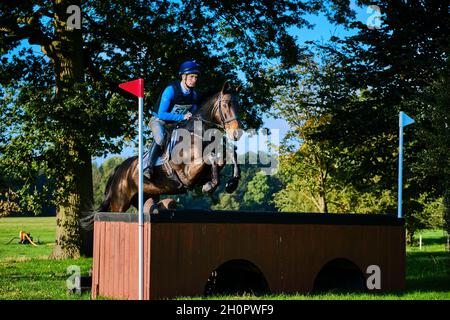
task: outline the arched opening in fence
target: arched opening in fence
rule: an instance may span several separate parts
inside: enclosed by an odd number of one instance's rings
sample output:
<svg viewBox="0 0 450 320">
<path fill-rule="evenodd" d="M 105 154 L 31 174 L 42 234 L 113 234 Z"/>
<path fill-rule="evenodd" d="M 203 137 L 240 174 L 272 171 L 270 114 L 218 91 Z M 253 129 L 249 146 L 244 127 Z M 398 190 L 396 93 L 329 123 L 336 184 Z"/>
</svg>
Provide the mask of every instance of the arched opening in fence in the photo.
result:
<svg viewBox="0 0 450 320">
<path fill-rule="evenodd" d="M 270 293 L 269 287 L 264 275 L 256 265 L 246 260 L 240 259 L 236 259 L 225 262 L 212 272 L 209 278 L 208 278 L 204 293 L 206 296 L 217 295 L 239 295 L 246 294 L 261 295 Z"/>
<path fill-rule="evenodd" d="M 337 258 L 326 263 L 319 272 L 314 282 L 313 292 L 335 291 L 339 292 L 362 291 L 367 289 L 364 275 L 356 264 L 347 259 L 341 258 Z"/>
</svg>

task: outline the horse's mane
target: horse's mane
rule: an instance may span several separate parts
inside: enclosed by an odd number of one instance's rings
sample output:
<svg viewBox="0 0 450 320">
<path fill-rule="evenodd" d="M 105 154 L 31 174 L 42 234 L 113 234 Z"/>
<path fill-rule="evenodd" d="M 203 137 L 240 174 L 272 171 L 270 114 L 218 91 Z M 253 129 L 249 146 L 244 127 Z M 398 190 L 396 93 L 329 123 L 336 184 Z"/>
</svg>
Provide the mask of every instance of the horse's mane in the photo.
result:
<svg viewBox="0 0 450 320">
<path fill-rule="evenodd" d="M 218 89 L 211 89 L 206 92 L 200 95 L 200 98 L 198 103 L 198 107 L 197 114 L 201 114 L 201 111 L 206 112 L 205 108 L 210 107 L 214 104 L 216 98 L 220 93 L 221 92 L 216 90 Z M 223 92 L 225 93 L 223 94 L 233 93 L 231 90 Z"/>
<path fill-rule="evenodd" d="M 200 111 L 200 109 L 204 109 L 206 106 L 210 106 L 212 105 L 214 101 L 213 101 L 219 93 L 217 90 L 209 90 L 209 91 L 200 95 L 200 98 L 198 104 L 198 111 Z"/>
<path fill-rule="evenodd" d="M 211 110 L 215 103 L 218 98 L 218 95 L 222 92 L 215 89 L 213 90 L 210 90 L 200 95 L 200 98 L 197 104 L 198 106 L 197 112 L 194 114 L 200 116 L 204 119 L 208 117 L 211 113 Z M 190 120 L 185 123 L 183 127 L 187 129 L 192 129 L 193 124 L 195 120 L 195 117 L 192 117 Z M 227 90 L 223 93 L 226 94 L 233 94 L 233 90 Z"/>
</svg>

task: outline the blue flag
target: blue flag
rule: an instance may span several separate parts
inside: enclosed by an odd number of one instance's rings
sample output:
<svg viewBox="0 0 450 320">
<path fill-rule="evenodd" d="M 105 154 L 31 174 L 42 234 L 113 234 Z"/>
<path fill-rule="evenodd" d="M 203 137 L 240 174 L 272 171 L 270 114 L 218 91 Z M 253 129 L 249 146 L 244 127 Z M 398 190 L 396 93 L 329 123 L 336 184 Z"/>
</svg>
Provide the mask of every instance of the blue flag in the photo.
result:
<svg viewBox="0 0 450 320">
<path fill-rule="evenodd" d="M 404 127 L 413 123 L 414 123 L 414 119 L 413 119 L 407 115 L 407 114 L 402 111 L 400 111 L 399 124 L 400 127 Z"/>
</svg>

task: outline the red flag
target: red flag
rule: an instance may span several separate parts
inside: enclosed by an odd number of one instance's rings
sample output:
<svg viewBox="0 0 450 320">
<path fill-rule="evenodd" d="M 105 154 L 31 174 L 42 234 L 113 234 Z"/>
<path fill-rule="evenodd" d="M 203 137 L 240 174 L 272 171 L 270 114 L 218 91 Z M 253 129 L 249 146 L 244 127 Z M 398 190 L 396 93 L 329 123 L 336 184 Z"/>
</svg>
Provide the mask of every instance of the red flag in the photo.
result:
<svg viewBox="0 0 450 320">
<path fill-rule="evenodd" d="M 120 84 L 119 87 L 124 90 L 140 98 L 144 98 L 144 79 L 140 78 L 139 79 Z"/>
</svg>

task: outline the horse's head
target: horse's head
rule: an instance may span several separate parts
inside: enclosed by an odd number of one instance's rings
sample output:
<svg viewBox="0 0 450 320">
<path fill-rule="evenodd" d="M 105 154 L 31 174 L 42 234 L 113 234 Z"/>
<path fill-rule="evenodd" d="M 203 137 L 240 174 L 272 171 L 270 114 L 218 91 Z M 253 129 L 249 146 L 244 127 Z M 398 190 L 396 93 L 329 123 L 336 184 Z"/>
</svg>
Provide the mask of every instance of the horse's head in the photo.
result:
<svg viewBox="0 0 450 320">
<path fill-rule="evenodd" d="M 238 116 L 238 95 L 240 91 L 240 86 L 236 88 L 229 84 L 229 82 L 225 82 L 221 91 L 218 95 L 217 101 L 215 102 L 212 113 L 213 121 L 218 124 L 224 128 L 229 138 L 235 141 L 239 140 L 242 134 L 240 123 Z"/>
</svg>

